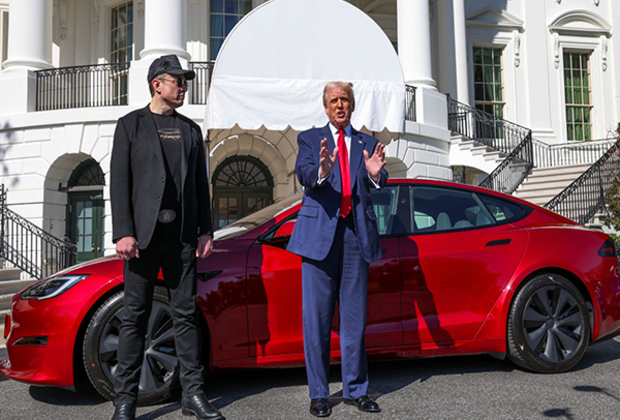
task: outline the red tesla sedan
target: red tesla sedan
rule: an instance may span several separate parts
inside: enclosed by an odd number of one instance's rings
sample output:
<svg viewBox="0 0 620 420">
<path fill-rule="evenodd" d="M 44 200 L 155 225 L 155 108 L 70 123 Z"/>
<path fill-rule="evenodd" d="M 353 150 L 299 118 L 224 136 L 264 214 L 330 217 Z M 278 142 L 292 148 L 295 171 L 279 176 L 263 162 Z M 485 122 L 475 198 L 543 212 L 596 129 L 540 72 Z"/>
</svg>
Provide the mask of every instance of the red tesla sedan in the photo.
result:
<svg viewBox="0 0 620 420">
<path fill-rule="evenodd" d="M 589 343 L 611 336 L 620 329 L 618 260 L 613 242 L 602 232 L 589 230 L 559 215 L 516 198 L 480 188 L 428 180 L 391 180 L 385 188 L 372 192 L 384 256 L 370 266 L 366 339 L 369 358 L 394 358 L 486 353 L 508 357 L 515 363 L 534 372 L 563 372 L 580 361 Z M 213 256 L 198 262 L 198 295 L 205 361 L 211 369 L 304 366 L 302 330 L 300 258 L 285 250 L 302 198 L 298 195 L 279 202 L 217 231 Z M 122 261 L 110 256 L 68 269 L 35 284 L 13 298 L 11 313 L 5 321 L 8 357 L 0 363 L 0 371 L 9 378 L 32 384 L 71 387 L 87 377 L 101 394 L 112 399 L 119 328 L 123 314 L 123 284 Z M 167 289 L 157 286 L 140 383 L 140 404 L 163 402 L 179 381 Z M 333 321 L 332 362 L 339 362 L 339 327 L 337 317 Z"/>
</svg>

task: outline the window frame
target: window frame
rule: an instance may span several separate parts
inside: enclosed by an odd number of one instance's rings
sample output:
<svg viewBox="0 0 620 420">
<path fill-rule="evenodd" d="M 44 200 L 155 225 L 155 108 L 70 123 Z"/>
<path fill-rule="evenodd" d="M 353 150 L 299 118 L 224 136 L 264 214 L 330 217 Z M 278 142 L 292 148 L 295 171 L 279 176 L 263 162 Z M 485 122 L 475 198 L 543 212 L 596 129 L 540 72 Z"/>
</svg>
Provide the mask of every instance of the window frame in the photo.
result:
<svg viewBox="0 0 620 420">
<path fill-rule="evenodd" d="M 472 75 L 474 103 L 474 107 L 483 111 L 489 112 L 486 108 L 487 106 L 491 106 L 493 110 L 492 114 L 498 118 L 504 119 L 506 105 L 505 94 L 505 90 L 504 64 L 505 60 L 504 55 L 505 46 L 493 45 L 495 46 L 473 45 L 472 48 L 472 65 L 473 71 Z M 489 83 L 484 80 L 484 70 L 487 65 L 483 61 L 482 65 L 483 79 L 481 83 L 476 82 L 475 76 L 477 65 L 475 62 L 476 49 L 480 49 L 484 56 L 484 51 L 487 50 L 494 52 L 499 50 L 500 88 L 501 96 L 501 100 L 493 99 L 495 100 L 476 99 L 476 85 L 482 85 L 483 93 L 486 92 L 486 87 L 491 85 L 494 93 L 496 88 L 495 71 L 492 72 L 493 76 L 493 80 Z M 501 115 L 496 115 L 496 107 L 501 105 Z M 497 65 L 493 62 L 490 66 L 494 69 Z"/>
<path fill-rule="evenodd" d="M 576 141 L 589 141 L 593 139 L 593 116 L 594 110 L 592 80 L 592 51 L 582 50 L 564 49 L 562 53 L 562 78 L 564 98 L 564 113 L 566 136 L 567 142 Z M 565 73 L 568 71 L 574 72 L 576 69 L 572 67 L 573 58 L 572 54 L 578 54 L 580 58 L 579 61 L 585 56 L 587 61 L 587 76 L 588 104 L 578 104 L 574 103 L 574 98 L 575 86 L 571 85 L 573 92 L 573 103 L 569 104 L 567 99 L 567 88 Z M 575 117 L 572 118 L 573 121 L 569 121 L 569 108 L 573 110 L 580 109 L 582 110 L 589 109 L 589 120 L 587 124 L 589 125 L 589 138 L 586 138 L 585 131 L 585 121 L 583 121 L 582 127 L 582 139 L 575 138 L 575 134 L 577 126 L 575 123 Z M 573 126 L 573 139 L 569 135 L 569 124 Z M 567 69 L 566 57 L 569 53 L 571 56 L 569 66 Z M 581 67 L 578 70 L 584 71 Z M 581 88 L 583 92 L 583 83 Z"/>
</svg>

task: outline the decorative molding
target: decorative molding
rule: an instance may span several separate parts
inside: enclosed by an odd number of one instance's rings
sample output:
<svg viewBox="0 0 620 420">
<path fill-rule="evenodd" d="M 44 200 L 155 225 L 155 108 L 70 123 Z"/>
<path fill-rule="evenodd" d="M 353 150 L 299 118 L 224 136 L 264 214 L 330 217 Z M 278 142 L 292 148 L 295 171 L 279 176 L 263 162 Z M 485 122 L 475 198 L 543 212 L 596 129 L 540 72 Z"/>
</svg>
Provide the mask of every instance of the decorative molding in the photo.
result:
<svg viewBox="0 0 620 420">
<path fill-rule="evenodd" d="M 492 5 L 490 5 L 476 11 L 466 16 L 466 25 L 469 27 L 486 27 L 503 30 L 518 30 L 522 32 L 524 29 L 524 21 L 509 13 Z"/>
<path fill-rule="evenodd" d="M 602 35 L 609 37 L 611 36 L 611 26 L 606 20 L 596 13 L 585 10 L 576 11 L 572 10 L 561 15 L 554 20 L 548 27 L 551 32 L 563 35 L 597 36 Z"/>
<path fill-rule="evenodd" d="M 607 70 L 607 66 L 608 66 L 607 60 L 608 46 L 607 37 L 603 35 L 602 37 L 601 35 L 601 58 L 602 70 L 605 71 Z"/>
<path fill-rule="evenodd" d="M 137 14 L 138 18 L 143 19 L 144 17 L 145 10 L 144 7 L 144 1 L 137 1 Z"/>
<path fill-rule="evenodd" d="M 67 0 L 60 0 L 60 39 L 62 40 L 66 40 L 67 36 Z"/>
<path fill-rule="evenodd" d="M 560 42 L 559 35 L 556 31 L 554 34 L 553 32 L 553 45 L 554 61 L 554 65 L 557 70 L 559 67 L 560 57 L 559 53 L 560 49 Z"/>
<path fill-rule="evenodd" d="M 514 63 L 515 67 L 519 67 L 520 63 L 520 49 L 521 43 L 520 34 L 518 30 L 514 30 L 513 33 L 513 39 L 514 59 Z"/>
<path fill-rule="evenodd" d="M 99 29 L 100 15 L 100 7 L 99 0 L 93 0 L 93 4 L 95 16 L 94 18 L 95 28 L 97 30 Z"/>
</svg>

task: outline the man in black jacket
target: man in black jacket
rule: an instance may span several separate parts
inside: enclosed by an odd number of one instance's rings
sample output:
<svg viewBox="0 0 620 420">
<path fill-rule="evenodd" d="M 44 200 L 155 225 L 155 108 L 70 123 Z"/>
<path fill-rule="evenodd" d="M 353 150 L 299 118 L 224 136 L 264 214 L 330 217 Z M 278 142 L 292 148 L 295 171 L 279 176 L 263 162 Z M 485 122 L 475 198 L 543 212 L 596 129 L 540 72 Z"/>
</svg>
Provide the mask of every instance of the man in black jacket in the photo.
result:
<svg viewBox="0 0 620 420">
<path fill-rule="evenodd" d="M 111 196 L 113 223 L 113 238 L 118 256 L 124 259 L 124 318 L 120 329 L 115 388 L 115 412 L 112 420 L 134 419 L 139 385 L 140 371 L 144 356 L 144 342 L 153 299 L 154 289 L 160 268 L 170 295 L 177 355 L 180 365 L 180 379 L 183 389 L 182 408 L 183 414 L 194 415 L 199 419 L 219 420 L 224 418 L 206 399 L 203 389 L 203 367 L 200 360 L 199 332 L 196 323 L 196 257 L 205 258 L 212 252 L 212 229 L 209 193 L 205 155 L 200 128 L 191 120 L 177 113 L 175 109 L 182 106 L 187 87 L 187 81 L 196 77 L 193 71 L 183 69 L 175 55 L 166 55 L 155 60 L 150 67 L 147 78 L 152 97 L 150 104 L 119 119 L 115 133 L 111 164 Z"/>
</svg>

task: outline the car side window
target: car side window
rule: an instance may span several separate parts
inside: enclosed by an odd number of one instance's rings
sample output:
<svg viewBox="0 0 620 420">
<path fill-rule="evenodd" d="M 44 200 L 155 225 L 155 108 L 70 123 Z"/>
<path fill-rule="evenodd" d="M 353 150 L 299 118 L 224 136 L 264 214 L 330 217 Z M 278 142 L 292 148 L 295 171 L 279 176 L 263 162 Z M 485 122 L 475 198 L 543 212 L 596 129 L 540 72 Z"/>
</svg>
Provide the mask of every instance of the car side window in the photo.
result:
<svg viewBox="0 0 620 420">
<path fill-rule="evenodd" d="M 378 190 L 372 188 L 371 193 L 374 210 L 377 217 L 377 224 L 380 235 L 391 235 L 397 232 L 399 223 L 397 213 L 397 208 L 399 192 L 399 186 L 387 186 Z"/>
<path fill-rule="evenodd" d="M 527 209 L 520 206 L 514 203 L 481 194 L 478 195 L 478 196 L 497 223 L 501 223 L 515 221 L 522 218 L 528 214 Z"/>
<path fill-rule="evenodd" d="M 474 193 L 448 188 L 424 186 L 411 186 L 412 224 L 414 233 L 438 232 L 464 229 L 491 225 L 496 223 L 492 215 Z"/>
</svg>

